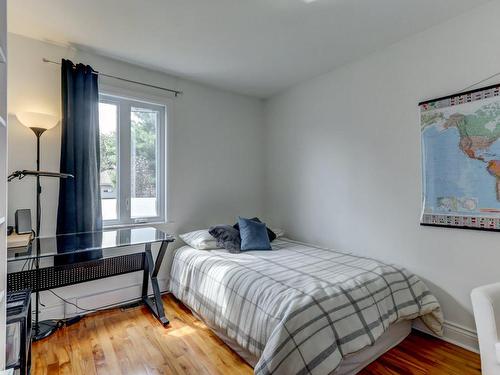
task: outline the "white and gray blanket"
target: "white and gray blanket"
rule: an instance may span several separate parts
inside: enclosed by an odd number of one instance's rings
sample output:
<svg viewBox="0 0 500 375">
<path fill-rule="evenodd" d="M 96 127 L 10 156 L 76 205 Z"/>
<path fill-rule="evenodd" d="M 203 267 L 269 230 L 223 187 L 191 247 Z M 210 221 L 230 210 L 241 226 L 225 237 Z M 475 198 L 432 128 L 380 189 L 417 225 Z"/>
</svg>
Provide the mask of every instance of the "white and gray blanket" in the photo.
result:
<svg viewBox="0 0 500 375">
<path fill-rule="evenodd" d="M 284 239 L 277 239 L 272 243 L 273 251 L 253 251 L 235 254 L 222 250 L 197 250 L 186 246 L 176 251 L 171 271 L 170 288 L 174 295 L 217 331 L 234 342 L 241 348 L 259 359 L 254 368 L 255 374 L 331 374 L 340 364 L 343 357 L 371 345 L 395 322 L 420 317 L 434 333 L 441 334 L 443 319 L 439 303 L 419 278 L 403 268 L 383 263 L 373 259 L 303 244 Z"/>
</svg>

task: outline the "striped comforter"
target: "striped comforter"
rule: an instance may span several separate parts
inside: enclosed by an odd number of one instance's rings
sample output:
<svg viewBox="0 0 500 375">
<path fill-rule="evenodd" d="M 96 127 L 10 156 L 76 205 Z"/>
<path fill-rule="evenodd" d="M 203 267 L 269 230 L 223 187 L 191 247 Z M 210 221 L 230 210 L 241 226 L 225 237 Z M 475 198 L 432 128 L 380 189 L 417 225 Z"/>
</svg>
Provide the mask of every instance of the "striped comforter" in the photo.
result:
<svg viewBox="0 0 500 375">
<path fill-rule="evenodd" d="M 338 367 L 345 355 L 356 352 L 374 343 L 393 322 L 420 317 L 434 333 L 441 334 L 443 319 L 439 303 L 419 278 L 401 267 L 382 263 L 373 259 L 303 244 L 284 239 L 278 239 L 273 242 L 273 251 L 251 251 L 232 255 L 224 250 L 197 250 L 186 246 L 176 251 L 171 271 L 170 290 L 210 326 L 259 360 L 254 367 L 255 374 L 331 374 Z"/>
</svg>

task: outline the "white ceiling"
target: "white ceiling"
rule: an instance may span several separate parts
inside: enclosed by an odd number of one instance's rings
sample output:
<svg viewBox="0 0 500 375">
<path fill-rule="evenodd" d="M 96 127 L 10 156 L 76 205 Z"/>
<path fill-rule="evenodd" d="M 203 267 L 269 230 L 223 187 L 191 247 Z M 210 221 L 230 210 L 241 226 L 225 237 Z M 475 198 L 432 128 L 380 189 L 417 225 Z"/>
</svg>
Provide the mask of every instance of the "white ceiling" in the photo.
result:
<svg viewBox="0 0 500 375">
<path fill-rule="evenodd" d="M 318 0 L 308 3 L 302 0 L 38 0 L 9 0 L 8 27 L 11 32 L 42 40 L 74 44 L 90 48 L 102 54 L 237 92 L 262 97 L 267 97 L 305 79 L 316 76 L 432 26 L 488 1 L 484 0 Z"/>
</svg>

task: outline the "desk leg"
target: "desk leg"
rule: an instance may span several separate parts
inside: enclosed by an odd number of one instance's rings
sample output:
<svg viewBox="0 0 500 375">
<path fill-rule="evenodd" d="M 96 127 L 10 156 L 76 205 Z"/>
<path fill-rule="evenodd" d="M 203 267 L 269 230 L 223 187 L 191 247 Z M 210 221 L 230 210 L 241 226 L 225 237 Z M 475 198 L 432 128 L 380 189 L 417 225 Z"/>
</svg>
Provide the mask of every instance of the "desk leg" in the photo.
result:
<svg viewBox="0 0 500 375">
<path fill-rule="evenodd" d="M 151 244 L 146 244 L 145 247 L 144 272 L 142 296 L 143 302 L 145 303 L 155 316 L 164 326 L 169 324 L 169 322 L 165 315 L 160 291 L 157 279 L 157 275 L 165 254 L 169 242 L 162 242 L 157 258 L 155 263 L 153 260 L 151 249 Z M 150 278 L 154 296 L 152 301 L 148 296 L 148 284 Z"/>
<path fill-rule="evenodd" d="M 150 253 L 151 249 L 151 248 L 150 244 L 146 244 L 145 247 L 146 247 L 144 261 L 143 281 L 142 290 L 142 298 L 147 300 L 148 296 L 148 290 L 150 274 L 150 270 L 149 261 L 147 255 L 148 250 Z"/>
</svg>

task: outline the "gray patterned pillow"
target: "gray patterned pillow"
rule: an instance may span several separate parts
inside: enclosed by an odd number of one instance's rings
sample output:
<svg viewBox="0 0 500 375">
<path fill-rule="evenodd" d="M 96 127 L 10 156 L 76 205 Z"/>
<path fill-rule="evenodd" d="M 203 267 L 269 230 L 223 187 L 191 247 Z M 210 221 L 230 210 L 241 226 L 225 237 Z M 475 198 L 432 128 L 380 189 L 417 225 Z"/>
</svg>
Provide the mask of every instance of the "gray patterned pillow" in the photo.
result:
<svg viewBox="0 0 500 375">
<path fill-rule="evenodd" d="M 239 230 L 236 229 L 229 225 L 220 225 L 209 228 L 209 232 L 217 241 L 217 246 L 222 247 L 226 249 L 232 253 L 236 253 L 240 252 L 240 248 L 241 242 Z"/>
</svg>

